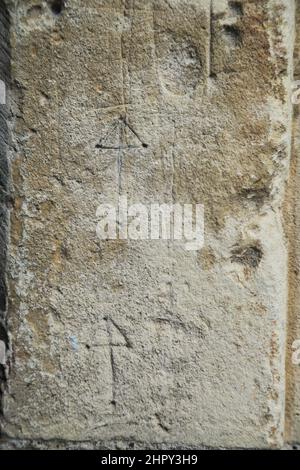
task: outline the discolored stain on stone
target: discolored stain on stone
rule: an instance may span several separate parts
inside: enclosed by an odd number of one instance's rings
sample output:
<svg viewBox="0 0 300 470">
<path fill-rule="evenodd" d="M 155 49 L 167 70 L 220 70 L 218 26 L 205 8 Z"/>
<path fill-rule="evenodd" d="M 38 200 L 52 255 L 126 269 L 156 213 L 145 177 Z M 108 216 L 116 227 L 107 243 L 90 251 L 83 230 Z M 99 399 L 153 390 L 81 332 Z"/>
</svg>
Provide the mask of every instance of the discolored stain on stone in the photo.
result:
<svg viewBox="0 0 300 470">
<path fill-rule="evenodd" d="M 197 259 L 197 260 L 201 269 L 210 270 L 212 269 L 216 262 L 216 257 L 213 250 L 212 249 L 208 247 L 204 247 L 199 253 Z"/>
</svg>

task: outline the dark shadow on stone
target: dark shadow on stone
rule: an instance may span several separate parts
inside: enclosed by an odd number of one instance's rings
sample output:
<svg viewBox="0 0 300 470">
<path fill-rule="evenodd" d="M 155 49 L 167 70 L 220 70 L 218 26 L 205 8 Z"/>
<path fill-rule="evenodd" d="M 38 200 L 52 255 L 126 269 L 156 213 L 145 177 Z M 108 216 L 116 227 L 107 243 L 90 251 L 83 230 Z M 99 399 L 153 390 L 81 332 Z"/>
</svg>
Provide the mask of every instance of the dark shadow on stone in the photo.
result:
<svg viewBox="0 0 300 470">
<path fill-rule="evenodd" d="M 224 35 L 227 41 L 228 45 L 232 48 L 236 48 L 241 46 L 242 44 L 242 38 L 240 29 L 237 26 L 233 25 L 225 25 L 224 28 Z"/>
<path fill-rule="evenodd" d="M 254 245 L 245 246 L 237 248 L 233 250 L 231 258 L 231 262 L 239 263 L 252 268 L 257 268 L 262 260 L 263 254 L 261 247 L 257 244 L 258 245 L 252 244 Z"/>
<path fill-rule="evenodd" d="M 243 5 L 241 1 L 230 1 L 229 4 L 230 9 L 233 14 L 237 16 L 243 16 L 244 12 L 244 10 Z"/>
<path fill-rule="evenodd" d="M 6 278 L 7 256 L 8 230 L 9 212 L 8 205 L 10 189 L 9 180 L 9 172 L 8 159 L 7 155 L 9 142 L 9 130 L 7 122 L 9 110 L 7 105 L 4 101 L 4 96 L 2 93 L 0 105 L 0 341 L 4 341 L 8 348 L 7 321 L 6 315 L 7 313 L 7 295 Z M 6 103 L 7 101 L 7 95 L 10 88 L 10 53 L 9 34 L 10 22 L 9 13 L 4 0 L 0 0 L 0 79 L 6 90 Z M 2 398 L 6 377 L 5 367 L 0 364 L 0 416 L 3 411 L 2 402 Z"/>
</svg>

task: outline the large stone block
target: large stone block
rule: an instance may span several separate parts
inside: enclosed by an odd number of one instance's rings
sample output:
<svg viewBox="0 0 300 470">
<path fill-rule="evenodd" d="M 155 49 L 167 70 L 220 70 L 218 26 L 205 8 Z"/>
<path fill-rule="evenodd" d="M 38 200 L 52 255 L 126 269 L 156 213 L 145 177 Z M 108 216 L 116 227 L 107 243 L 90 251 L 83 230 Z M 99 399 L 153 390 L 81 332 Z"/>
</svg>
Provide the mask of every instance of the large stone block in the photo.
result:
<svg viewBox="0 0 300 470">
<path fill-rule="evenodd" d="M 11 30 L 14 126 L 10 159 L 15 201 L 11 214 L 9 268 L 9 327 L 12 348 L 9 387 L 5 395 L 3 431 L 10 438 L 76 441 L 142 442 L 146 445 L 250 447 L 280 447 L 283 441 L 285 402 L 285 356 L 287 296 L 287 245 L 283 219 L 283 203 L 290 158 L 292 65 L 294 2 L 289 0 L 236 1 L 218 0 L 71 0 L 65 2 L 10 1 L 12 24 Z M 129 203 L 157 203 L 204 204 L 205 214 L 205 245 L 200 251 L 188 251 L 181 242 L 161 240 L 98 240 L 96 210 L 101 202 L 117 203 L 119 196 L 126 196 Z"/>
</svg>

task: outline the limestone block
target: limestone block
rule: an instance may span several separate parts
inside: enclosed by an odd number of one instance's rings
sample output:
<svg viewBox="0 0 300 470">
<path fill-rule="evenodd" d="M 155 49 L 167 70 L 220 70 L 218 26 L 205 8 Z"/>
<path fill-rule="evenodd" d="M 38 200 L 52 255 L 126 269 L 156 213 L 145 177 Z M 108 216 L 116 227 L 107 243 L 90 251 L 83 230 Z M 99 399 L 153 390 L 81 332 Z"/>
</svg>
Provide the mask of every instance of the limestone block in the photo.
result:
<svg viewBox="0 0 300 470">
<path fill-rule="evenodd" d="M 285 357 L 287 294 L 287 246 L 283 215 L 285 184 L 289 172 L 291 124 L 291 97 L 294 2 L 289 0 L 127 0 L 69 0 L 65 2 L 9 1 L 11 10 L 12 88 L 14 124 L 10 157 L 14 196 L 10 227 L 8 322 L 12 348 L 9 384 L 4 401 L 3 433 L 10 438 L 76 441 L 141 442 L 148 446 L 280 447 L 283 441 L 285 402 Z M 104 201 L 116 204 L 119 197 L 125 195 L 130 203 L 204 204 L 205 217 L 205 244 L 201 250 L 187 251 L 183 245 L 170 240 L 98 240 L 96 209 Z"/>
</svg>

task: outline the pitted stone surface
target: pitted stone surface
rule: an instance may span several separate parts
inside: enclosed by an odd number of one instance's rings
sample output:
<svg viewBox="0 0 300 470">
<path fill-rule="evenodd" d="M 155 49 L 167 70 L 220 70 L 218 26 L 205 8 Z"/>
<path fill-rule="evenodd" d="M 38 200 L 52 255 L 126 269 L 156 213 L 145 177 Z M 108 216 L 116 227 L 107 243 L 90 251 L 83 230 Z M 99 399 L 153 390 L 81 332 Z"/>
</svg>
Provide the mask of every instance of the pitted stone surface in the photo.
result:
<svg viewBox="0 0 300 470">
<path fill-rule="evenodd" d="M 5 396 L 3 432 L 12 439 L 118 442 L 124 440 L 171 446 L 249 447 L 281 447 L 284 428 L 285 347 L 287 292 L 287 247 L 282 213 L 285 185 L 289 170 L 291 105 L 290 97 L 294 3 L 288 0 L 237 1 L 217 0 L 67 0 L 59 12 L 46 1 L 10 1 L 13 26 L 11 31 L 14 109 L 14 144 L 10 155 L 14 188 L 9 265 L 9 328 L 13 350 L 8 392 Z M 135 241 L 131 240 L 99 241 L 96 235 L 96 207 L 103 201 L 116 202 L 120 195 L 127 195 L 129 202 L 205 204 L 205 247 L 199 252 L 186 250 L 179 244 L 160 240 Z"/>
</svg>

